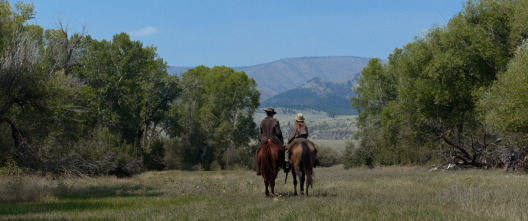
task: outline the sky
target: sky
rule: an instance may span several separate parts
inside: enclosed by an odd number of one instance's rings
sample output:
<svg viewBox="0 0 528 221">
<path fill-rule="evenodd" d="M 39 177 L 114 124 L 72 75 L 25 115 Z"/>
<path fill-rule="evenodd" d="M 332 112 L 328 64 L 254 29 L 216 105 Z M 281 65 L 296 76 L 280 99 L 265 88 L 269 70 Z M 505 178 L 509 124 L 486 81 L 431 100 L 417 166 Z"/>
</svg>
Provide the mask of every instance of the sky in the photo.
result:
<svg viewBox="0 0 528 221">
<path fill-rule="evenodd" d="M 203 65 L 208 66 L 223 65 L 231 67 L 240 67 L 266 63 L 285 58 L 329 56 L 354 56 L 370 58 L 375 57 L 386 59 L 395 48 L 400 48 L 435 25 L 443 26 L 457 13 L 463 8 L 464 0 L 293 0 L 105 0 L 23 0 L 34 3 L 36 14 L 30 24 L 38 24 L 46 29 L 57 28 L 59 19 L 68 27 L 70 32 L 80 32 L 84 26 L 90 36 L 99 40 L 111 40 L 113 35 L 123 32 L 129 33 L 132 40 L 141 41 L 144 46 L 155 46 L 159 56 L 171 66 L 192 66 Z"/>
</svg>

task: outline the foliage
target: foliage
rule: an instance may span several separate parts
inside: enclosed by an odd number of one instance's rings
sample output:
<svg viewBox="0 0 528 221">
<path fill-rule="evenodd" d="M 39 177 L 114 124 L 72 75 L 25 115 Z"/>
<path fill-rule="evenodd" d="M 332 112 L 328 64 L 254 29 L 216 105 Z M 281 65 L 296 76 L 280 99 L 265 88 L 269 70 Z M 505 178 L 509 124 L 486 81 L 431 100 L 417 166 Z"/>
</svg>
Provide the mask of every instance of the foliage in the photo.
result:
<svg viewBox="0 0 528 221">
<path fill-rule="evenodd" d="M 327 146 L 318 145 L 317 147 L 316 145 L 317 153 L 317 158 L 318 158 L 320 162 L 320 166 L 325 167 L 329 167 L 341 163 L 340 154 L 335 150 Z"/>
<path fill-rule="evenodd" d="M 142 150 L 137 150 L 137 154 L 148 152 L 151 144 L 159 135 L 157 128 L 163 121 L 171 103 L 178 96 L 177 80 L 176 76 L 171 76 L 166 72 L 167 66 L 157 55 L 154 47 L 143 47 L 142 42 L 130 40 L 129 34 L 121 33 L 114 36 L 111 42 L 105 40 L 99 41 L 87 37 L 83 45 L 84 52 L 80 59 L 84 65 L 74 70 L 86 83 L 90 88 L 89 93 L 94 94 L 94 100 L 89 104 L 91 115 L 91 124 L 99 124 L 110 128 L 113 133 L 120 134 L 128 143 L 141 146 Z"/>
<path fill-rule="evenodd" d="M 348 142 L 345 148 L 345 152 L 343 155 L 344 168 L 347 169 L 354 167 L 366 166 L 369 168 L 374 168 L 374 161 L 375 155 L 374 151 L 376 151 L 372 148 L 369 148 L 365 146 L 357 147 L 356 146 L 353 142 Z"/>
<path fill-rule="evenodd" d="M 183 84 L 178 77 L 167 74 L 167 64 L 157 55 L 155 46 L 145 46 L 139 41 L 132 41 L 127 33 L 115 34 L 111 40 L 97 40 L 86 34 L 85 29 L 80 33 L 68 33 L 68 27 L 59 22 L 59 28 L 45 30 L 37 25 L 29 25 L 28 21 L 34 17 L 33 5 L 21 2 L 13 5 L 6 1 L 0 2 L 0 165 L 12 165 L 27 173 L 78 176 L 110 174 L 120 176 L 129 176 L 145 170 L 161 170 L 167 168 L 191 168 L 196 165 L 208 169 L 213 161 L 223 168 L 246 164 L 250 138 L 256 134 L 252 116 L 258 104 L 259 93 L 255 88 L 257 83 L 242 72 L 234 72 L 231 68 L 221 67 L 192 69 L 185 75 Z M 186 108 L 195 101 L 202 103 L 194 109 Z"/>
<path fill-rule="evenodd" d="M 236 72 L 231 68 L 220 66 L 211 68 L 199 66 L 184 73 L 181 78 L 182 92 L 181 100 L 173 107 L 176 114 L 173 118 L 177 119 L 178 128 L 171 130 L 171 136 L 181 138 L 185 143 L 185 160 L 192 164 L 199 164 L 206 169 L 210 169 L 210 163 L 215 162 L 224 168 L 232 166 L 231 152 L 248 145 L 250 138 L 256 136 L 256 125 L 253 121 L 253 114 L 259 105 L 259 93 L 256 89 L 256 82 L 243 72 Z"/>
<path fill-rule="evenodd" d="M 504 1 L 482 0 L 467 2 L 463 10 L 452 18 L 445 27 L 434 27 L 402 48 L 397 48 L 389 57 L 389 63 L 385 68 L 375 64 L 373 59 L 363 71 L 356 89 L 358 97 L 353 99 L 353 106 L 359 110 L 357 139 L 361 139 L 358 150 L 367 149 L 376 153 L 379 164 L 395 164 L 420 163 L 435 158 L 432 154 L 433 150 L 446 159 L 454 159 L 454 163 L 476 166 L 495 167 L 502 147 L 492 143 L 501 134 L 493 133 L 482 122 L 482 112 L 491 106 L 482 109 L 476 108 L 483 92 L 492 85 L 495 79 L 503 73 L 513 72 L 507 64 L 512 57 L 512 53 L 519 43 L 519 36 L 525 36 L 525 30 L 518 20 L 526 14 L 527 6 L 523 1 Z M 503 97 L 496 96 L 495 101 L 503 100 Z M 496 114 L 487 119 L 498 118 Z M 500 85 L 492 87 L 504 87 Z"/>
<path fill-rule="evenodd" d="M 506 132 L 517 132 L 528 133 L 528 85 L 525 83 L 528 82 L 527 68 L 528 60 L 528 41 L 520 45 L 514 58 L 510 61 L 507 71 L 498 75 L 497 80 L 491 87 L 489 91 L 485 94 L 480 106 L 485 113 L 483 117 L 485 123 L 496 130 Z"/>
</svg>

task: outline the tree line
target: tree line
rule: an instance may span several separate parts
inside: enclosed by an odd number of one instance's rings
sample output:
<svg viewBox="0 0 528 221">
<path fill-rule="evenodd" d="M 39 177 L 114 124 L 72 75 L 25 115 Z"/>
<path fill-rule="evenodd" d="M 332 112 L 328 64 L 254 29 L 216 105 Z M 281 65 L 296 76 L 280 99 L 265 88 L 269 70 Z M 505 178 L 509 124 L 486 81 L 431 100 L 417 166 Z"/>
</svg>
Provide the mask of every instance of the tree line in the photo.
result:
<svg viewBox="0 0 528 221">
<path fill-rule="evenodd" d="M 345 154 L 345 166 L 364 165 L 419 164 L 434 162 L 448 162 L 461 165 L 480 167 L 498 167 L 503 165 L 507 154 L 513 149 L 520 151 L 527 151 L 528 117 L 528 40 L 528 0 L 472 0 L 465 3 L 464 8 L 444 26 L 435 26 L 401 48 L 397 48 L 390 54 L 388 63 L 384 66 L 378 58 L 371 59 L 363 70 L 355 90 L 358 96 L 351 99 L 354 107 L 360 112 L 357 123 L 359 130 L 355 137 L 360 141 L 356 146 L 351 142 Z"/>
<path fill-rule="evenodd" d="M 27 24 L 35 16 L 33 4 L 20 2 L 12 4 L 7 1 L 0 2 L 0 166 L 9 166 L 28 173 L 86 175 L 113 174 L 124 176 L 147 170 L 171 168 L 178 169 L 204 169 L 227 168 L 249 164 L 248 156 L 253 153 L 254 147 L 249 144 L 250 139 L 258 134 L 253 119 L 253 113 L 259 105 L 259 93 L 256 89 L 256 82 L 245 74 L 224 66 L 210 67 L 199 66 L 184 73 L 180 77 L 167 74 L 167 63 L 157 55 L 156 48 L 131 39 L 127 33 L 115 34 L 111 40 L 95 40 L 84 31 L 71 34 L 66 26 L 59 22 L 57 29 L 44 29 L 37 25 Z"/>
</svg>

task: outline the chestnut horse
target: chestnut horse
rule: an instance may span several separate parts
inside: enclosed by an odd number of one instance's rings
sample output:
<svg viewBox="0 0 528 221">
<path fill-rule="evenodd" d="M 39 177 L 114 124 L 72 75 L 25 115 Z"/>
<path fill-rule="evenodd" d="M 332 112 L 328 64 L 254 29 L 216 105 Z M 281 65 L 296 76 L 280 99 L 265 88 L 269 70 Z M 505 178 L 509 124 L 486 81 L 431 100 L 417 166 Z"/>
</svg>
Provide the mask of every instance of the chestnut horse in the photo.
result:
<svg viewBox="0 0 528 221">
<path fill-rule="evenodd" d="M 271 197 L 275 194 L 274 190 L 276 177 L 284 159 L 284 150 L 269 140 L 268 142 L 259 149 L 257 157 L 257 164 L 261 174 L 264 180 L 265 186 L 265 195 Z M 268 185 L 271 189 L 271 194 L 268 189 Z"/>
<path fill-rule="evenodd" d="M 315 148 L 312 142 L 308 141 L 304 141 L 301 143 L 297 143 L 291 147 L 290 151 L 291 155 L 290 159 L 291 171 L 294 181 L 294 194 L 297 195 L 297 176 L 299 176 L 300 182 L 300 194 L 304 196 L 304 188 L 305 176 L 306 178 L 306 195 L 308 195 L 309 186 L 313 186 L 313 182 L 312 178 L 313 174 L 313 168 L 315 157 Z"/>
</svg>

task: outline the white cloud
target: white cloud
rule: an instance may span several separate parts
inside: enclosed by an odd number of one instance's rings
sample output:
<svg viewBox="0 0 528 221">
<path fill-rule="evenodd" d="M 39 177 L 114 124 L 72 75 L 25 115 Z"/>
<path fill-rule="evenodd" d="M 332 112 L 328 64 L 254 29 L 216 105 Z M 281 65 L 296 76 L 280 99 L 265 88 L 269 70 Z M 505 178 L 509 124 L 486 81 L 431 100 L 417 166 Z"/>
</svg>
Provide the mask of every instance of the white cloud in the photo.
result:
<svg viewBox="0 0 528 221">
<path fill-rule="evenodd" d="M 132 36 L 137 37 L 141 37 L 157 33 L 158 31 L 158 29 L 154 27 L 150 26 L 147 26 L 147 27 L 140 29 L 132 31 L 129 34 Z"/>
</svg>

